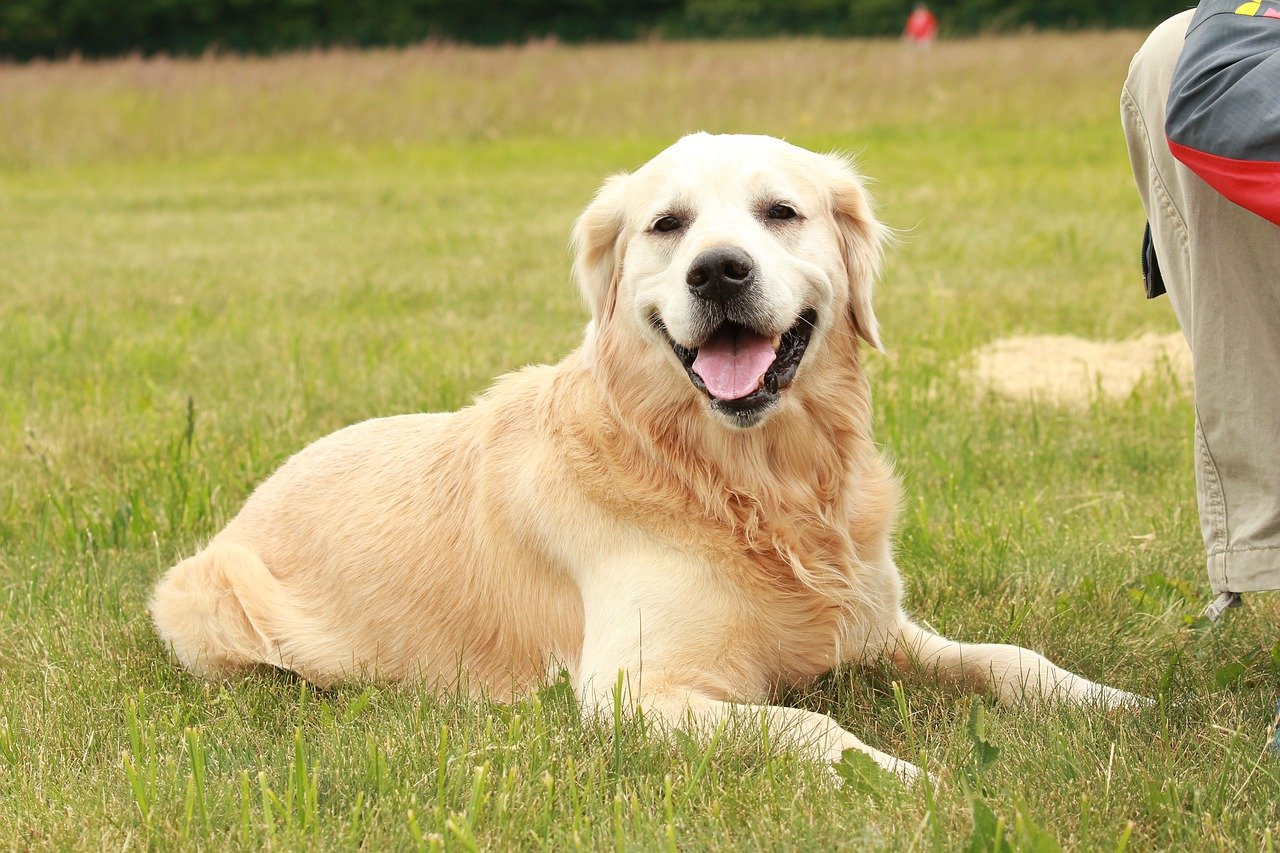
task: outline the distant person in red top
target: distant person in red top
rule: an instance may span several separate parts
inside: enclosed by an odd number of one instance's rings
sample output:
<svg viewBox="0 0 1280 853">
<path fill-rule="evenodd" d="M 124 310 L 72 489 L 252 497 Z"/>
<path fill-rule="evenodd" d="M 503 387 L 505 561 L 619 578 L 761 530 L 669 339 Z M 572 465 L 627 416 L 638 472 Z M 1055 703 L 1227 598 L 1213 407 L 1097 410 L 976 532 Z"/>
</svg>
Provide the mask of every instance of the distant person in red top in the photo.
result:
<svg viewBox="0 0 1280 853">
<path fill-rule="evenodd" d="M 937 36 L 938 22 L 936 17 L 923 2 L 917 2 L 906 23 L 903 33 L 903 39 L 922 47 L 929 47 Z"/>
</svg>

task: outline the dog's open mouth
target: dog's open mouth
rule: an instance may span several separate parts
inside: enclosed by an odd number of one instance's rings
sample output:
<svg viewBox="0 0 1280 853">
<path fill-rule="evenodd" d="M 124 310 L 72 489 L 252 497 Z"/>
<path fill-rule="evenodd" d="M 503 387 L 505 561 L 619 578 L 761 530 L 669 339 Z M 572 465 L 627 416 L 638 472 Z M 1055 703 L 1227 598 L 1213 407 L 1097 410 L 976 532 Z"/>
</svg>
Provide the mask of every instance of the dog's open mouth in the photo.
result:
<svg viewBox="0 0 1280 853">
<path fill-rule="evenodd" d="M 775 403 L 793 380 L 806 350 L 817 319 L 816 311 L 806 308 L 789 330 L 771 340 L 748 327 L 726 320 L 696 348 L 683 347 L 670 337 L 660 319 L 654 317 L 654 325 L 664 333 L 673 351 L 687 372 L 693 385 L 708 396 L 713 407 L 744 421 L 752 421 Z"/>
</svg>

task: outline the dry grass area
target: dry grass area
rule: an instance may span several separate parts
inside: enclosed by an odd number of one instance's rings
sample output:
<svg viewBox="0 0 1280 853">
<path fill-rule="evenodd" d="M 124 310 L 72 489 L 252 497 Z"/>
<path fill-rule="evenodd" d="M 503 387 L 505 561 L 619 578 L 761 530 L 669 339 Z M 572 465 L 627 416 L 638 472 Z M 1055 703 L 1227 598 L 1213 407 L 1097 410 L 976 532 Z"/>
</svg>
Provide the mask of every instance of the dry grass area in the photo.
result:
<svg viewBox="0 0 1280 853">
<path fill-rule="evenodd" d="M 1051 34 L 940 43 L 927 55 L 905 51 L 893 41 L 657 42 L 642 46 L 562 47 L 546 43 L 498 48 L 428 45 L 406 50 L 316 52 L 268 58 L 136 59 L 0 67 L 0 167 L 32 167 L 139 158 L 220 157 L 329 143 L 350 145 L 470 142 L 518 137 L 615 139 L 636 133 L 665 139 L 696 129 L 761 132 L 779 136 L 863 134 L 875 129 L 929 129 L 968 124 L 1066 124 L 1095 117 L 1098 93 L 1111 94 L 1141 36 L 1122 32 L 1083 37 Z M 1039 100 L 1051 107 L 1029 117 L 1023 106 Z"/>
<path fill-rule="evenodd" d="M 1193 377 L 1190 351 L 1182 334 L 1175 332 L 1166 335 L 1148 334 L 1126 341 L 1092 341 L 1069 335 L 1036 335 L 999 339 L 981 347 L 974 354 L 972 378 L 980 393 L 992 392 L 1014 400 L 1027 400 L 1080 408 L 1099 398 L 1124 399 L 1142 382 L 1150 379 L 1163 369 L 1181 384 L 1190 385 Z"/>
</svg>

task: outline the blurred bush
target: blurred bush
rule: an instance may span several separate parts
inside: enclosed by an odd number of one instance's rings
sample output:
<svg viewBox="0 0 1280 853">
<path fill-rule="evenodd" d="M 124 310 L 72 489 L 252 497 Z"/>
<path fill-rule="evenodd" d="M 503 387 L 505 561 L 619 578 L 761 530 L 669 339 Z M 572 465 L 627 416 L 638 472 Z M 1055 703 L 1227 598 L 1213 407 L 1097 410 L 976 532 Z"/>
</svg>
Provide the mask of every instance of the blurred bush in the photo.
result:
<svg viewBox="0 0 1280 853">
<path fill-rule="evenodd" d="M 620 40 L 650 37 L 701 38 L 783 35 L 861 36 L 898 34 L 910 9 L 911 0 L 504 0 L 496 3 L 473 0 L 0 0 L 0 57 L 19 60 L 79 54 L 88 58 L 137 53 L 197 54 L 209 49 L 258 53 L 309 47 L 403 45 L 433 39 L 492 44 L 552 37 L 567 41 Z M 1029 27 L 1048 28 L 1150 26 L 1188 5 L 1170 0 L 1131 0 L 1123 4 L 1093 0 L 938 0 L 931 4 L 941 19 L 944 35 Z"/>
</svg>

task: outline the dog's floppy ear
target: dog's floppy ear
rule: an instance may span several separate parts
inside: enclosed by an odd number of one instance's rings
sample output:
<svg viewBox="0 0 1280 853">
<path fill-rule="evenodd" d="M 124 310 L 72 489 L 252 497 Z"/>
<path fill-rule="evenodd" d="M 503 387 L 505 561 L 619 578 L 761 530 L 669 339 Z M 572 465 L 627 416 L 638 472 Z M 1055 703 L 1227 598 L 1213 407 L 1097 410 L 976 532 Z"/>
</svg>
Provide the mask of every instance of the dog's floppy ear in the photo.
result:
<svg viewBox="0 0 1280 853">
<path fill-rule="evenodd" d="M 839 154 L 824 156 L 828 171 L 826 179 L 831 196 L 836 229 L 849 280 L 850 308 L 854 328 L 857 334 L 878 350 L 884 351 L 872 303 L 873 284 L 880 271 L 888 229 L 875 218 L 869 197 L 858 174 L 849 160 Z"/>
<path fill-rule="evenodd" d="M 573 274 L 582 295 L 590 311 L 593 326 L 599 328 L 613 314 L 621 265 L 625 186 L 629 175 L 621 174 L 610 177 L 599 189 L 592 201 L 576 221 L 572 233 L 571 246 L 574 253 Z"/>
</svg>

